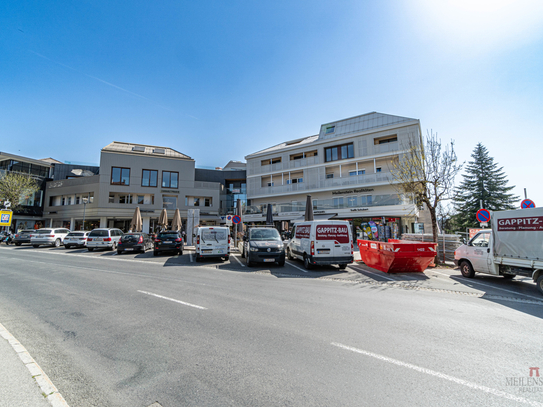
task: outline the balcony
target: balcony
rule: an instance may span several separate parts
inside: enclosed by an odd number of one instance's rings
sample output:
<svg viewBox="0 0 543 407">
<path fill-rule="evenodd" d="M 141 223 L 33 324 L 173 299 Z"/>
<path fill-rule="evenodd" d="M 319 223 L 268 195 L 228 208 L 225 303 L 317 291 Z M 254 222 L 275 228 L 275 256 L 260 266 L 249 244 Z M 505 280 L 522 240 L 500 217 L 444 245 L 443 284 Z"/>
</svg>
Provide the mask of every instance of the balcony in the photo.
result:
<svg viewBox="0 0 543 407">
<path fill-rule="evenodd" d="M 255 188 L 248 186 L 248 197 L 251 199 L 255 197 L 267 195 L 278 195 L 288 193 L 304 192 L 331 188 L 365 186 L 380 183 L 390 182 L 392 179 L 390 172 L 381 172 L 379 173 L 343 177 L 339 178 L 329 178 L 331 179 L 322 178 L 315 182 L 306 182 L 305 178 L 303 183 L 278 185 Z"/>
<path fill-rule="evenodd" d="M 359 196 L 351 196 L 335 198 L 324 200 L 315 200 L 313 203 L 313 210 L 326 210 L 330 211 L 344 209 L 375 207 L 380 206 L 403 205 L 413 204 L 412 200 L 406 198 L 395 194 L 389 194 L 385 195 Z M 305 212 L 305 203 L 299 203 L 295 204 L 287 203 L 282 204 L 273 204 L 273 213 L 301 212 Z M 260 214 L 265 215 L 267 211 L 267 205 L 252 205 L 245 208 L 244 214 Z"/>
</svg>

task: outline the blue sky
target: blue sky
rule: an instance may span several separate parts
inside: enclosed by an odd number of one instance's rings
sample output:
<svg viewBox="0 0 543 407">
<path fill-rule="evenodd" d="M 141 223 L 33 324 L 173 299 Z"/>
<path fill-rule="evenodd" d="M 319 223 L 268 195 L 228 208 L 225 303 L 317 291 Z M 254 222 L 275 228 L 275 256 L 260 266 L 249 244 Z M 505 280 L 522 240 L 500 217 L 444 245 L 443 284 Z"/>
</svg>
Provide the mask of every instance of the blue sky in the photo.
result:
<svg viewBox="0 0 543 407">
<path fill-rule="evenodd" d="M 460 161 L 469 160 L 476 143 L 481 142 L 504 169 L 519 196 L 526 187 L 529 195 L 539 206 L 543 205 L 543 191 L 541 187 L 543 139 L 543 2 L 536 0 L 486 0 L 276 1 L 272 2 L 250 1 L 46 1 L 4 0 L 0 5 L 0 150 L 35 158 L 52 157 L 64 161 L 98 164 L 100 149 L 114 140 L 172 147 L 194 158 L 198 166 L 215 167 L 286 140 L 316 134 L 324 123 L 374 111 L 420 119 L 423 132 L 432 129 L 446 142 L 453 138 Z"/>
</svg>

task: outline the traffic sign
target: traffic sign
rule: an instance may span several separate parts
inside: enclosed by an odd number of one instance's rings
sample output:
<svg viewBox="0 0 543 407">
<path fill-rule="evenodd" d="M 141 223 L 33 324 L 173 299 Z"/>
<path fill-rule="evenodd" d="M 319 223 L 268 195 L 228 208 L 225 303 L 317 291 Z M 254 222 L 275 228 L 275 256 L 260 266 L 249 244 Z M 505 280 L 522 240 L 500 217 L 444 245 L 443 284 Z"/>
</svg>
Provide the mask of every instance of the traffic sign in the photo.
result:
<svg viewBox="0 0 543 407">
<path fill-rule="evenodd" d="M 13 212 L 10 210 L 0 210 L 0 226 L 7 226 L 7 227 L 11 226 L 12 222 L 12 218 Z"/>
<path fill-rule="evenodd" d="M 482 223 L 485 223 L 489 221 L 490 219 L 490 212 L 486 209 L 481 209 L 477 211 L 476 216 L 477 220 Z"/>
<path fill-rule="evenodd" d="M 241 217 L 238 215 L 236 215 L 232 217 L 232 222 L 235 224 L 239 224 L 241 221 Z"/>
<path fill-rule="evenodd" d="M 227 221 L 231 221 L 232 219 L 232 215 L 229 215 L 226 217 Z"/>
<path fill-rule="evenodd" d="M 532 200 L 528 199 L 524 199 L 521 203 L 521 208 L 524 209 L 530 208 L 534 208 L 536 207 L 534 202 Z"/>
</svg>

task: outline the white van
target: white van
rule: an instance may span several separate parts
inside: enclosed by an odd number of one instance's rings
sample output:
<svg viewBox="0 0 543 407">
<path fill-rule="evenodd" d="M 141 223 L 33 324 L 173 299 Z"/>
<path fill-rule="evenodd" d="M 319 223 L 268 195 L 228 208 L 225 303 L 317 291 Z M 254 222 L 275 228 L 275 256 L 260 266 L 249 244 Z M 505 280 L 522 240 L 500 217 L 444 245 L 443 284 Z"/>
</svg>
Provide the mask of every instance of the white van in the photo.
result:
<svg viewBox="0 0 543 407">
<path fill-rule="evenodd" d="M 353 262 L 353 239 L 351 227 L 348 221 L 334 220 L 321 220 L 319 221 L 311 221 L 296 223 L 293 227 L 291 233 L 291 239 L 287 247 L 287 257 L 292 260 L 296 258 L 304 261 L 304 265 L 306 269 L 310 269 L 315 265 L 328 265 L 337 264 L 340 269 L 345 269 L 347 265 Z"/>
<path fill-rule="evenodd" d="M 197 262 L 206 257 L 220 257 L 228 261 L 230 253 L 230 242 L 229 227 L 220 227 L 210 226 L 208 227 L 201 227 L 195 228 L 193 239 L 195 247 L 195 254 Z"/>
</svg>

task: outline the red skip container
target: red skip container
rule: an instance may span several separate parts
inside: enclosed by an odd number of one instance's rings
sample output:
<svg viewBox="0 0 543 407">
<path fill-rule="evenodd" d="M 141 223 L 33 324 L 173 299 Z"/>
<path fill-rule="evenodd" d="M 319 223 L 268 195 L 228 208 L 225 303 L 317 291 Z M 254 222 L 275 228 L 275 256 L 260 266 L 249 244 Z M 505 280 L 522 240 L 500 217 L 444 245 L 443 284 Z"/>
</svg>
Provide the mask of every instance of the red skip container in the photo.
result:
<svg viewBox="0 0 543 407">
<path fill-rule="evenodd" d="M 362 240 L 357 241 L 362 261 L 368 266 L 387 273 L 422 272 L 432 263 L 436 255 L 437 243 L 412 241 L 389 239 L 388 243 L 380 242 L 376 241 Z"/>
</svg>

